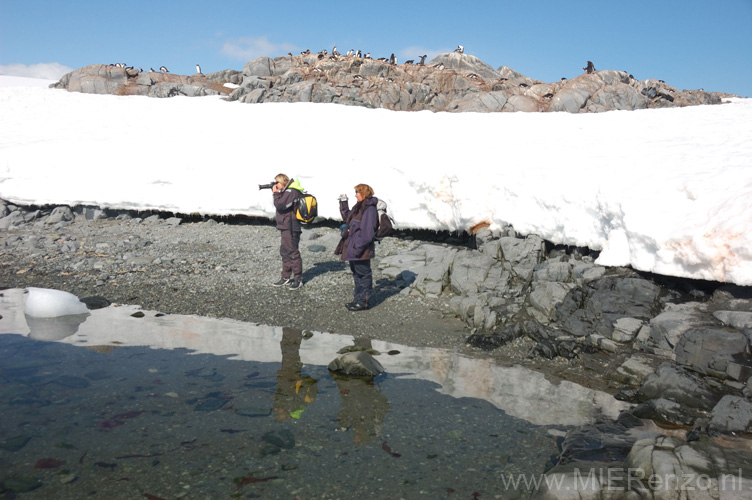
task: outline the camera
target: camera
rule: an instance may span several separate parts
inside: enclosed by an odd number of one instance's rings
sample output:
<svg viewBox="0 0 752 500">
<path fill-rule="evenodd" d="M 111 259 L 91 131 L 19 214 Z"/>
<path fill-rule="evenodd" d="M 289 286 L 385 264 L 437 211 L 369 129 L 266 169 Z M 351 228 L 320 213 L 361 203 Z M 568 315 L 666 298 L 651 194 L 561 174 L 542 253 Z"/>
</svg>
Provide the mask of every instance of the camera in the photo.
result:
<svg viewBox="0 0 752 500">
<path fill-rule="evenodd" d="M 263 184 L 259 184 L 259 190 L 268 189 L 272 189 L 276 182 L 269 182 L 271 183 Z"/>
</svg>

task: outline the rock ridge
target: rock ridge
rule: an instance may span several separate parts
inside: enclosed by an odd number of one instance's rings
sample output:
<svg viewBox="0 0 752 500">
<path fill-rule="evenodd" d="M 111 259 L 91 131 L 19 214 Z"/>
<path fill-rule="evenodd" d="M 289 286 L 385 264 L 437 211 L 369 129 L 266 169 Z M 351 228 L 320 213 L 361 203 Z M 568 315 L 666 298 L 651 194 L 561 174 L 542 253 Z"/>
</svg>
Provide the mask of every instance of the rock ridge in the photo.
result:
<svg viewBox="0 0 752 500">
<path fill-rule="evenodd" d="M 697 90 L 679 90 L 658 79 L 637 80 L 627 72 L 611 70 L 587 72 L 573 78 L 547 83 L 523 75 L 506 66 L 495 69 L 473 55 L 458 52 L 441 54 L 426 64 L 392 64 L 385 60 L 322 53 L 257 58 L 246 63 L 242 72 L 230 69 L 214 73 L 188 76 L 135 70 L 116 66 L 99 64 L 84 67 L 67 74 L 50 87 L 85 93 L 159 97 L 221 95 L 228 100 L 246 103 L 281 102 L 329 103 L 404 111 L 465 112 L 558 112 L 581 113 L 719 104 L 727 94 Z"/>
</svg>

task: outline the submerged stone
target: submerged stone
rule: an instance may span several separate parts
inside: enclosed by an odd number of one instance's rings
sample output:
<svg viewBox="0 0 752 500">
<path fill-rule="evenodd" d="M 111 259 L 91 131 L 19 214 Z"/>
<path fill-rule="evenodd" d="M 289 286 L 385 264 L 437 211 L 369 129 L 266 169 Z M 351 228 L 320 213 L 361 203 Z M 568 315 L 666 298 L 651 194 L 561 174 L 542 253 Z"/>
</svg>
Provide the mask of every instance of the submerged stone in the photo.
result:
<svg viewBox="0 0 752 500">
<path fill-rule="evenodd" d="M 262 438 L 265 442 L 284 449 L 292 449 L 295 445 L 295 437 L 291 431 L 283 429 L 284 430 L 275 430 L 265 433 Z"/>
<path fill-rule="evenodd" d="M 328 365 L 328 370 L 346 375 L 374 377 L 385 371 L 382 365 L 370 354 L 364 351 L 357 351 L 355 352 L 348 352 L 341 355 L 336 358 Z"/>
<path fill-rule="evenodd" d="M 13 452 L 21 449 L 28 443 L 32 436 L 24 435 L 20 435 L 0 441 L 0 449 Z"/>
<path fill-rule="evenodd" d="M 90 387 L 90 382 L 85 378 L 79 377 L 66 375 L 62 375 L 54 380 L 53 383 L 64 387 L 80 389 Z"/>
<path fill-rule="evenodd" d="M 24 477 L 10 477 L 12 478 L 7 478 L 0 482 L 0 490 L 8 490 L 19 493 L 28 492 L 40 487 L 43 483 L 36 478 Z"/>
</svg>

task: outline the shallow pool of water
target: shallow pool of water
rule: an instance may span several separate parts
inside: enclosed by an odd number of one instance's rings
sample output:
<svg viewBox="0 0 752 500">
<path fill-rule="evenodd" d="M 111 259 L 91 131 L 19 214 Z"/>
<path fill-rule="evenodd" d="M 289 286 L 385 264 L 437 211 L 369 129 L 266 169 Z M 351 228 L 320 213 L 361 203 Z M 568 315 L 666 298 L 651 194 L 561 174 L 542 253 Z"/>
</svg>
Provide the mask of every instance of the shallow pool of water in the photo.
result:
<svg viewBox="0 0 752 500">
<path fill-rule="evenodd" d="M 349 336 L 296 330 L 194 316 L 163 315 L 134 306 L 110 306 L 85 316 L 38 320 L 23 315 L 23 290 L 5 290 L 0 300 L 0 480 L 16 488 L 29 489 L 22 498 L 172 499 L 177 498 L 369 498 L 515 498 L 526 493 L 509 485 L 509 478 L 542 473 L 557 448 L 557 439 L 569 426 L 580 425 L 601 417 L 614 418 L 623 406 L 611 396 L 567 382 L 552 383 L 542 375 L 520 367 L 500 367 L 489 360 L 473 359 L 445 350 L 415 348 Z M 335 377 L 326 367 L 341 349 L 355 345 L 374 349 L 387 372 L 373 380 Z"/>
</svg>

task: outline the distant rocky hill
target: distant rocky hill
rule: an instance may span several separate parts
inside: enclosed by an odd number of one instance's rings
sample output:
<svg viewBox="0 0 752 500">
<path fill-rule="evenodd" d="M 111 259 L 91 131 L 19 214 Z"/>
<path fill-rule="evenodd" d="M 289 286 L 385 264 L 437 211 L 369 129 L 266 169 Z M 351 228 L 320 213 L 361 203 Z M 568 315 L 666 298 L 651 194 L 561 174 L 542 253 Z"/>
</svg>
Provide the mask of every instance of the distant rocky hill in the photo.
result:
<svg viewBox="0 0 752 500">
<path fill-rule="evenodd" d="M 576 113 L 718 104 L 727 94 L 697 90 L 679 90 L 659 80 L 651 79 L 638 81 L 626 72 L 611 70 L 587 72 L 573 79 L 547 83 L 532 79 L 504 66 L 494 69 L 473 55 L 455 52 L 440 55 L 425 64 L 391 64 L 387 61 L 320 53 L 258 58 L 247 63 L 242 72 L 230 69 L 214 73 L 188 76 L 135 70 L 108 65 L 91 65 L 69 73 L 51 87 L 86 93 L 148 96 L 155 97 L 225 95 L 228 100 L 246 103 L 277 102 L 316 102 L 410 111 L 425 110 L 455 112 L 507 112 L 520 111 L 533 112 L 564 111 Z"/>
</svg>

